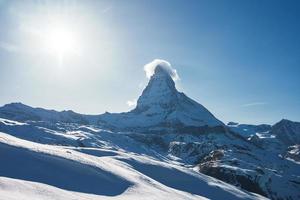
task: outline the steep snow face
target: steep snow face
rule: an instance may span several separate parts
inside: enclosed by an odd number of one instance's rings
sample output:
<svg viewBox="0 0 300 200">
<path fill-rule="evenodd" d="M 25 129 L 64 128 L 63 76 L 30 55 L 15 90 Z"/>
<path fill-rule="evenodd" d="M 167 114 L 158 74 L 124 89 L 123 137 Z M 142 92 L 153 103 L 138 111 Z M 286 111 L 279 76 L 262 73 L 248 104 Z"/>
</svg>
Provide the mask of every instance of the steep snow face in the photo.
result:
<svg viewBox="0 0 300 200">
<path fill-rule="evenodd" d="M 206 108 L 189 98 L 183 93 L 178 92 L 175 86 L 175 83 L 170 75 L 162 66 L 158 65 L 148 84 L 139 98 L 135 109 L 127 113 L 115 114 L 106 114 L 100 117 L 105 122 L 114 126 L 119 127 L 176 127 L 180 126 L 183 127 L 187 126 L 200 127 L 207 126 L 212 127 L 219 126 L 223 126 L 223 123 L 214 117 Z"/>
<path fill-rule="evenodd" d="M 170 108 L 170 107 L 175 105 L 176 103 L 177 95 L 177 91 L 175 87 L 175 83 L 174 82 L 170 76 L 163 68 L 158 65 L 155 70 L 154 74 L 151 78 L 147 86 L 144 90 L 142 94 L 139 98 L 137 102 L 137 105 L 136 110 L 139 111 L 143 111 L 151 109 L 154 111 L 158 111 L 152 109 L 159 108 L 161 109 L 166 108 Z"/>
</svg>

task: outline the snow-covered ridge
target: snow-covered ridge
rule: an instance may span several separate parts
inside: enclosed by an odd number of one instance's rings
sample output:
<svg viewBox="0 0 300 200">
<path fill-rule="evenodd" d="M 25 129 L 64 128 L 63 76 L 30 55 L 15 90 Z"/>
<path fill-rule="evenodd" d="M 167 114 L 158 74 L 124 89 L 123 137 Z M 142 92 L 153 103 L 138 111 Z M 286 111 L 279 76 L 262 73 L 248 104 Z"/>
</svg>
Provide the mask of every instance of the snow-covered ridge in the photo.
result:
<svg viewBox="0 0 300 200">
<path fill-rule="evenodd" d="M 79 123 L 86 124 L 88 123 L 87 119 L 87 115 L 84 115 L 76 113 L 70 110 L 66 111 L 61 111 L 61 112 L 53 110 L 49 110 L 41 108 L 34 108 L 24 104 L 17 102 L 19 103 L 13 103 L 7 104 L 0 108 L 0 117 L 8 119 L 16 120 L 21 121 L 42 121 L 57 122 L 61 121 L 62 122 Z"/>
</svg>

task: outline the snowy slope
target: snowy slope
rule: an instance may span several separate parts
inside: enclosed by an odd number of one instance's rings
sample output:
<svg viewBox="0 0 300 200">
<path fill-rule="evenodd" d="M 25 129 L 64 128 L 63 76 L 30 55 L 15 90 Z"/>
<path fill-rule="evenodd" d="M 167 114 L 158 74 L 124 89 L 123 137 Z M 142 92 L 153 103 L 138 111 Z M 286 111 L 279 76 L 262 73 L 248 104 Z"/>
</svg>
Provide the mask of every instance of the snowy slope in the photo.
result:
<svg viewBox="0 0 300 200">
<path fill-rule="evenodd" d="M 111 147 L 107 142 L 89 138 L 92 146 L 93 142 L 105 144 L 102 148 L 90 148 L 66 146 L 61 146 L 41 144 L 16 138 L 16 137 L 0 132 L 0 163 L 0 199 L 140 199 L 141 195 L 145 199 L 221 199 L 264 199 L 262 197 L 241 191 L 234 187 L 210 177 L 198 173 L 191 169 L 177 165 L 171 162 L 163 162 L 153 157 L 129 152 L 124 149 Z M 127 141 L 127 146 L 131 143 Z"/>
<path fill-rule="evenodd" d="M 299 193 L 296 184 L 299 180 L 299 165 L 286 156 L 286 160 L 278 155 L 279 151 L 269 152 L 261 147 L 256 146 L 237 135 L 231 133 L 187 134 L 146 134 L 127 132 L 111 132 L 96 126 L 65 123 L 52 123 L 32 122 L 22 123 L 10 120 L 0 119 L 0 131 L 4 131 L 10 134 L 2 134 L 0 138 L 5 138 L 0 150 L 2 159 L 1 163 L 7 163 L 0 166 L 0 176 L 11 178 L 18 182 L 19 180 L 35 182 L 40 182 L 46 185 L 48 189 L 53 187 L 63 189 L 63 193 L 69 190 L 84 193 L 94 193 L 101 196 L 116 196 L 111 193 L 102 194 L 100 190 L 85 187 L 76 185 L 67 181 L 62 185 L 55 182 L 56 178 L 67 176 L 66 170 L 73 174 L 69 177 L 76 177 L 81 180 L 86 180 L 89 175 L 81 165 L 71 164 L 60 159 L 43 156 L 37 160 L 29 157 L 39 157 L 37 153 L 32 154 L 24 144 L 33 144 L 29 149 L 49 148 L 53 151 L 62 151 L 67 158 L 74 155 L 81 155 L 84 163 L 89 156 L 100 158 L 101 164 L 103 159 L 111 158 L 109 164 L 116 160 L 119 164 L 129 166 L 140 173 L 163 185 L 177 190 L 212 199 L 219 199 L 197 188 L 203 187 L 208 190 L 203 184 L 208 184 L 212 181 L 207 177 L 201 181 L 184 174 L 193 173 L 206 177 L 196 171 L 200 171 L 250 191 L 266 195 L 265 191 L 273 194 L 276 190 L 278 197 L 287 196 L 296 197 Z M 111 180 L 113 185 L 115 180 L 125 183 L 118 187 L 122 189 L 136 187 L 132 180 L 121 176 L 117 176 L 113 172 Z M 49 180 L 43 173 L 48 166 L 51 168 L 65 173 L 57 173 L 55 180 Z M 245 177 L 249 179 L 246 185 L 239 182 L 240 178 L 236 179 L 235 177 Z M 27 166 L 28 168 L 21 171 L 10 166 Z M 113 170 L 107 170 L 101 173 L 104 177 L 109 175 Z M 19 160 L 10 160 L 9 157 L 23 158 Z M 290 149 L 290 153 L 297 154 L 296 149 Z M 174 199 L 183 199 L 187 197 L 174 196 Z M 97 175 L 90 182 L 98 182 Z M 50 164 L 54 160 L 62 164 Z M 10 146 L 17 146 L 23 148 L 15 149 Z M 37 168 L 31 168 L 34 162 Z M 153 198 L 153 194 L 149 194 L 149 199 Z M 120 197 L 124 198 L 123 193 L 120 192 Z M 24 173 L 16 175 L 16 171 Z M 67 188 L 64 184 L 71 184 Z M 45 167 L 41 161 L 46 162 Z M 224 180 L 221 175 L 226 175 Z M 219 190 L 214 192 L 219 195 Z M 43 169 L 40 173 L 37 169 Z M 39 177 L 44 180 L 36 179 Z M 139 187 L 136 192 L 140 191 Z M 28 160 L 29 164 L 25 164 Z"/>
</svg>

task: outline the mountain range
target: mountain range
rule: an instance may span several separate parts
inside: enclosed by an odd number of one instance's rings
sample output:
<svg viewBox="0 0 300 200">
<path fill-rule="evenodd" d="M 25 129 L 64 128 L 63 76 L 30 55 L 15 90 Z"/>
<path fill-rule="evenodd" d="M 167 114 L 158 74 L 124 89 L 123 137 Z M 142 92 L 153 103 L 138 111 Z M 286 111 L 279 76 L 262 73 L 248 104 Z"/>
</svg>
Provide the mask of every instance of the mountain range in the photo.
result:
<svg viewBox="0 0 300 200">
<path fill-rule="evenodd" d="M 106 113 L 98 115 L 86 115 L 68 111 L 58 111 L 32 107 L 19 103 L 7 104 L 0 108 L 0 160 L 0 198 L 9 199 L 96 199 L 100 198 L 139 199 L 141 195 L 146 199 L 266 199 L 284 199 L 295 200 L 300 198 L 300 123 L 284 119 L 273 125 L 251 125 L 232 122 L 225 124 L 217 118 L 203 106 L 176 89 L 176 85 L 169 73 L 163 66 L 157 65 L 153 74 L 138 100 L 135 108 L 129 112 L 117 113 Z M 11 191 L 16 192 L 15 198 L 9 195 Z"/>
</svg>

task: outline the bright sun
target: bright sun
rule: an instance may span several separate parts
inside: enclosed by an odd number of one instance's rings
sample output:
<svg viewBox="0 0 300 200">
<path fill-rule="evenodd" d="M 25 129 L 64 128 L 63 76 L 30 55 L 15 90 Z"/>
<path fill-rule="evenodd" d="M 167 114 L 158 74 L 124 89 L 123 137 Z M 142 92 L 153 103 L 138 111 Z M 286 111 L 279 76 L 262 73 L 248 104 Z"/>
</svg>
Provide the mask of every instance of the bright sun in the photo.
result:
<svg viewBox="0 0 300 200">
<path fill-rule="evenodd" d="M 42 44 L 41 51 L 46 53 L 45 55 L 49 56 L 58 62 L 58 66 L 62 67 L 71 57 L 76 56 L 80 56 L 81 54 L 80 48 L 82 44 L 81 36 L 80 31 L 77 26 L 69 23 L 62 20 L 53 20 L 48 23 L 40 26 L 40 27 L 31 29 L 31 32 L 35 34 L 39 39 L 40 44 Z"/>
<path fill-rule="evenodd" d="M 68 54 L 73 54 L 76 52 L 76 48 L 78 41 L 75 36 L 75 33 L 69 30 L 65 27 L 51 27 L 45 32 L 44 36 L 45 44 L 47 49 L 50 53 L 58 55 L 61 58 Z"/>
<path fill-rule="evenodd" d="M 60 67 L 66 67 L 68 63 L 76 58 L 82 58 L 82 54 L 85 52 L 84 50 L 87 46 L 85 34 L 86 34 L 85 25 L 82 20 L 85 20 L 85 12 L 81 13 L 81 9 L 77 10 L 77 6 L 76 3 L 70 5 L 67 3 L 52 3 L 52 1 L 40 3 L 32 4 L 32 10 L 28 6 L 28 13 L 22 10 L 19 21 L 20 29 L 24 38 L 24 44 L 34 48 L 33 53 L 38 55 L 44 60 L 52 62 Z"/>
<path fill-rule="evenodd" d="M 51 50 L 56 51 L 63 54 L 65 53 L 69 53 L 73 51 L 74 51 L 75 46 L 75 42 L 73 36 L 69 31 L 61 29 L 56 29 L 58 30 L 52 30 L 49 34 L 47 38 L 48 42 L 48 45 Z"/>
</svg>

